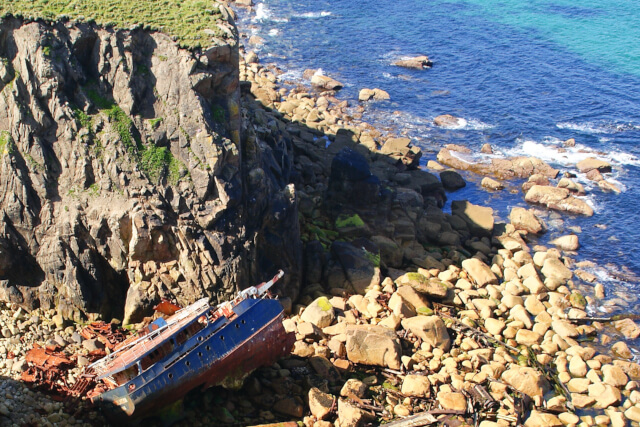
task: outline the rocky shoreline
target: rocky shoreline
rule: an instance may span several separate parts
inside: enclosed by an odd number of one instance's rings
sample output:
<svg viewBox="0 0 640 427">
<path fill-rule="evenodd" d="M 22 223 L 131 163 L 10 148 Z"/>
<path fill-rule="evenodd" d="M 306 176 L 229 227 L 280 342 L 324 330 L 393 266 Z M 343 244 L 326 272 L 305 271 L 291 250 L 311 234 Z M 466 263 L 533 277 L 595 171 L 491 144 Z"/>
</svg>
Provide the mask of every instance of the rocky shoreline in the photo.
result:
<svg viewBox="0 0 640 427">
<path fill-rule="evenodd" d="M 334 96 L 337 86 L 322 78 L 322 88 L 280 86 L 277 69 L 261 66 L 257 54 L 248 52 L 239 64 L 244 157 L 262 156 L 261 166 L 250 171 L 248 185 L 257 195 L 270 179 L 264 170 L 288 168 L 280 159 L 292 156 L 290 199 L 296 201 L 300 222 L 303 273 L 299 298 L 282 298 L 290 314 L 285 326 L 298 337 L 291 357 L 253 374 L 238 393 L 217 388 L 188 398 L 180 425 L 247 425 L 294 420 L 309 426 L 358 426 L 408 422 L 410 416 L 423 416 L 425 424 L 475 422 L 481 426 L 637 425 L 640 420 L 640 368 L 629 345 L 640 335 L 640 327 L 631 319 L 591 319 L 587 306 L 605 298 L 604 287 L 573 258 L 580 244 L 575 234 L 552 241 L 553 247 L 537 245 L 535 239 L 549 227 L 541 217 L 554 215 L 538 209 L 513 208 L 508 223 L 495 223 L 492 208 L 454 200 L 451 215 L 441 209 L 450 192 L 466 183 L 456 171 L 446 170 L 436 176 L 418 167 L 422 153 L 407 137 L 391 136 L 356 118 L 364 106 L 352 107 Z M 79 357 L 68 381 L 73 382 L 86 360 L 84 356 L 101 344 L 99 340 L 86 340 L 79 335 L 81 324 L 70 324 L 57 311 L 40 309 L 28 312 L 10 303 L 0 309 L 0 377 L 0 425 L 106 425 L 106 421 L 92 409 L 71 408 L 27 388 L 17 380 L 28 365 L 24 356 L 33 343 L 49 343 Z M 579 188 L 569 181 L 555 187 L 547 185 L 559 172 L 531 157 L 503 162 L 504 177 L 528 177 L 526 200 L 554 209 L 588 215 L 590 211 L 578 200 Z M 445 147 L 438 158 L 443 165 L 466 170 L 462 163 L 456 166 L 444 150 L 464 152 L 464 147 Z"/>
</svg>

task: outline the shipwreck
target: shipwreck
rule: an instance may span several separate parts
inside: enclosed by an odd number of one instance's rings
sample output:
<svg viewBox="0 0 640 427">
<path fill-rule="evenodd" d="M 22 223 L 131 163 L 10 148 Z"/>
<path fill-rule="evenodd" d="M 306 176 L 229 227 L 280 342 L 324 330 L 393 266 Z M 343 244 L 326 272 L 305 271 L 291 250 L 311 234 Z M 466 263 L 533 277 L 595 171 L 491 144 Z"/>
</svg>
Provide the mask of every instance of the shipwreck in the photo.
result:
<svg viewBox="0 0 640 427">
<path fill-rule="evenodd" d="M 182 309 L 164 302 L 155 308 L 169 317 L 159 317 L 132 337 L 122 343 L 111 353 L 89 365 L 72 390 L 73 395 L 87 398 L 103 409 L 110 419 L 124 421 L 143 418 L 180 399 L 191 390 L 219 385 L 229 387 L 240 386 L 245 377 L 259 367 L 272 364 L 289 353 L 295 340 L 295 334 L 286 332 L 283 326 L 283 308 L 279 301 L 271 297 L 268 289 L 284 274 L 281 270 L 272 280 L 240 291 L 233 300 L 211 307 L 205 297 Z"/>
</svg>

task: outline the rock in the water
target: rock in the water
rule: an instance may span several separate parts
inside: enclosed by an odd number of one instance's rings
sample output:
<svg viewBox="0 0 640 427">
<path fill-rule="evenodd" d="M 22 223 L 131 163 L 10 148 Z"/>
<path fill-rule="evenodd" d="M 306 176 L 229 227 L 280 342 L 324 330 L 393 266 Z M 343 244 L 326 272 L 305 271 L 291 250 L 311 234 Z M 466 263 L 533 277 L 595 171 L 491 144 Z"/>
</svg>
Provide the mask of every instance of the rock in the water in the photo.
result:
<svg viewBox="0 0 640 427">
<path fill-rule="evenodd" d="M 495 191 L 504 189 L 504 185 L 498 181 L 488 177 L 484 177 L 481 182 L 481 186 L 484 188 Z"/>
<path fill-rule="evenodd" d="M 627 318 L 614 322 L 614 327 L 622 334 L 629 339 L 635 339 L 640 337 L 640 327 L 632 320 Z"/>
<path fill-rule="evenodd" d="M 451 128 L 455 129 L 464 127 L 467 123 L 465 119 L 456 117 L 448 114 L 440 115 L 434 118 L 434 125 L 446 128 Z"/>
<path fill-rule="evenodd" d="M 523 230 L 533 234 L 540 234 L 546 231 L 546 227 L 543 221 L 538 218 L 532 211 L 521 207 L 514 207 L 511 211 L 510 216 L 510 220 L 513 226 L 518 230 Z"/>
<path fill-rule="evenodd" d="M 546 206 L 551 209 L 589 216 L 593 216 L 593 209 L 583 200 L 571 196 L 569 190 L 561 188 L 546 186 L 535 185 L 526 193 L 525 200 L 528 202 L 541 204 Z"/>
<path fill-rule="evenodd" d="M 468 273 L 470 277 L 474 280 L 478 287 L 483 287 L 489 284 L 498 284 L 498 279 L 490 267 L 477 258 L 470 258 L 463 261 L 462 264 L 463 269 Z"/>
<path fill-rule="evenodd" d="M 539 372 L 533 368 L 527 367 L 513 366 L 501 375 L 502 380 L 516 389 L 532 398 L 536 396 L 542 396 L 550 389 L 550 385 L 544 376 Z"/>
<path fill-rule="evenodd" d="M 587 173 L 595 169 L 602 173 L 608 173 L 612 171 L 611 164 L 603 160 L 591 157 L 578 162 L 576 166 L 581 173 Z"/>
<path fill-rule="evenodd" d="M 375 100 L 386 100 L 390 99 L 390 95 L 385 91 L 381 89 L 376 88 L 374 89 L 362 89 L 359 93 L 359 101 L 368 101 L 372 99 Z"/>
<path fill-rule="evenodd" d="M 576 251 L 579 247 L 579 239 L 577 235 L 572 234 L 570 235 L 565 235 L 557 238 L 549 242 L 558 248 L 562 250 L 569 251 Z"/>
<path fill-rule="evenodd" d="M 423 55 L 399 60 L 393 63 L 393 65 L 409 68 L 418 69 L 424 69 L 431 68 L 433 64 L 430 60 L 427 55 Z"/>
<path fill-rule="evenodd" d="M 440 178 L 443 186 L 446 190 L 450 191 L 454 191 L 465 187 L 466 183 L 460 174 L 454 171 L 448 170 L 440 172 Z"/>
<path fill-rule="evenodd" d="M 319 297 L 308 306 L 307 306 L 299 318 L 303 321 L 311 323 L 319 328 L 324 328 L 331 325 L 335 317 L 334 309 L 333 308 L 327 297 Z"/>
<path fill-rule="evenodd" d="M 445 325 L 441 318 L 437 316 L 417 316 L 402 320 L 402 327 L 407 330 L 412 332 L 416 336 L 426 342 L 445 351 L 448 351 L 450 347 L 451 341 Z"/>
<path fill-rule="evenodd" d="M 342 89 L 345 85 L 334 79 L 317 73 L 312 76 L 311 81 L 312 85 L 321 89 L 328 90 L 338 90 Z"/>
<path fill-rule="evenodd" d="M 400 357 L 402 353 L 401 345 L 394 331 L 390 329 L 381 326 L 365 325 L 350 325 L 346 331 L 347 339 L 346 344 L 347 356 L 350 362 L 387 367 L 393 369 L 399 369 L 401 365 Z"/>
<path fill-rule="evenodd" d="M 558 188 L 564 188 L 568 190 L 575 195 L 582 196 L 586 194 L 585 190 L 583 185 L 575 182 L 570 179 L 565 177 L 560 180 L 557 185 Z"/>
</svg>

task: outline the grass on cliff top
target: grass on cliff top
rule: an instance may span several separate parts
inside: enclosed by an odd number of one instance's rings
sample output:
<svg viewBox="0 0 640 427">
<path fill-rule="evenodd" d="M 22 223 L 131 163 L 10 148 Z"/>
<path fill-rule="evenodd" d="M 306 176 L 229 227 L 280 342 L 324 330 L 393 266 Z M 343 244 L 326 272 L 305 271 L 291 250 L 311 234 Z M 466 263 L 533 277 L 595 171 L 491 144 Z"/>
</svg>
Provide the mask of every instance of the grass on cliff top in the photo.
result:
<svg viewBox="0 0 640 427">
<path fill-rule="evenodd" d="M 216 0 L 29 0 L 5 0 L 0 3 L 0 18 L 9 15 L 37 18 L 53 21 L 63 16 L 76 20 L 93 20 L 98 24 L 104 26 L 113 26 L 119 29 L 127 29 L 140 24 L 176 37 L 181 46 L 191 48 L 210 46 L 210 36 L 205 33 L 206 28 L 213 31 L 216 36 L 223 37 L 224 33 L 214 22 L 221 17 Z"/>
</svg>

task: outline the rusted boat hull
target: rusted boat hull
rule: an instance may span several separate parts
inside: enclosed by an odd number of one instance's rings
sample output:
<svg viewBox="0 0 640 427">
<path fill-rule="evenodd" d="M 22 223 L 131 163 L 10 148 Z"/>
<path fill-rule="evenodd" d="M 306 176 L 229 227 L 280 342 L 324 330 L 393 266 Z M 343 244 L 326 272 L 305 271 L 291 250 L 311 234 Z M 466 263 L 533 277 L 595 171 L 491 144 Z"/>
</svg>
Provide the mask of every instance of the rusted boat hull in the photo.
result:
<svg viewBox="0 0 640 427">
<path fill-rule="evenodd" d="M 150 368 L 148 376 L 142 375 L 134 381 L 104 393 L 94 399 L 103 409 L 108 417 L 114 421 L 130 423 L 132 420 L 145 418 L 181 398 L 190 391 L 199 387 L 205 388 L 217 385 L 241 385 L 241 381 L 250 373 L 258 367 L 270 365 L 290 352 L 295 340 L 294 334 L 286 332 L 282 324 L 283 317 L 282 308 L 277 300 L 262 299 L 260 300 L 247 300 L 248 307 L 240 307 L 245 310 L 236 316 L 223 327 L 207 336 L 194 336 L 195 346 L 182 358 L 174 359 L 170 364 Z"/>
</svg>

